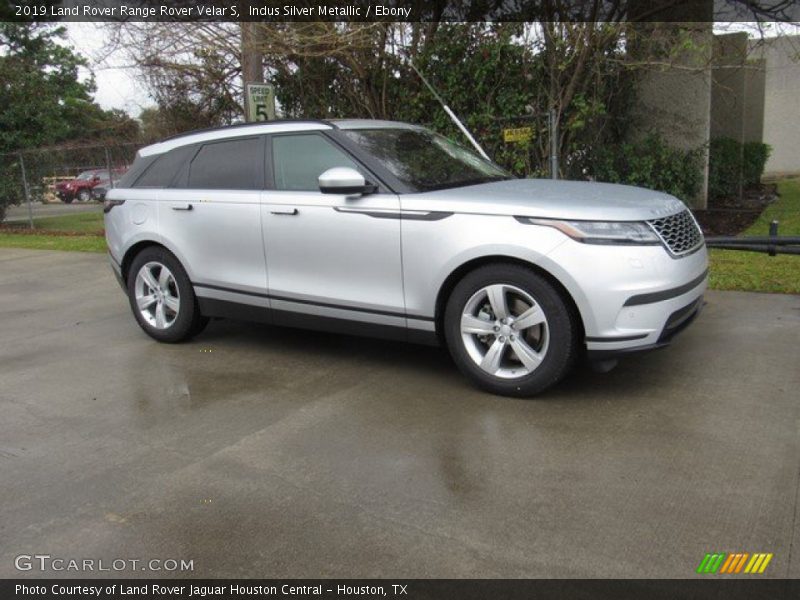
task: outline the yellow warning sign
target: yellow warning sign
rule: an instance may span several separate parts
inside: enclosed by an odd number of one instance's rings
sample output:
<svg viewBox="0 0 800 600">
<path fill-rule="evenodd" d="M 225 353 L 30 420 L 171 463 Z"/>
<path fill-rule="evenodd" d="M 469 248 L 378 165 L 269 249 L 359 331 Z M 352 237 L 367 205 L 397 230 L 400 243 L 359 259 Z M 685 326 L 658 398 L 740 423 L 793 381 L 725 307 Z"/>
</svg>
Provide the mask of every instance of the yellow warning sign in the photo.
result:
<svg viewBox="0 0 800 600">
<path fill-rule="evenodd" d="M 509 128 L 503 130 L 503 138 L 505 143 L 518 143 L 530 141 L 533 136 L 533 127 L 522 127 L 520 128 Z"/>
</svg>

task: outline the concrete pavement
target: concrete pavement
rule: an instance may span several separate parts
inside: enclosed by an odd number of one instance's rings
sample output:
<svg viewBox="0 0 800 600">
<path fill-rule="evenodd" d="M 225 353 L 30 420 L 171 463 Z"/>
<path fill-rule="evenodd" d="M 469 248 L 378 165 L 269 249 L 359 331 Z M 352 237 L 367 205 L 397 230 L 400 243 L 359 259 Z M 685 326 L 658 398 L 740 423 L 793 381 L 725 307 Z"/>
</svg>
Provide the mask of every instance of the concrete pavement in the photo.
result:
<svg viewBox="0 0 800 600">
<path fill-rule="evenodd" d="M 138 329 L 103 255 L 0 249 L 0 577 L 43 576 L 39 571 L 18 572 L 13 566 L 16 555 L 42 553 L 64 558 L 193 559 L 194 577 L 691 577 L 706 552 L 773 552 L 766 577 L 800 577 L 797 501 L 800 460 L 800 296 L 709 292 L 707 310 L 668 350 L 630 358 L 606 376 L 581 370 L 549 394 L 531 401 L 494 397 L 469 387 L 442 350 L 218 320 L 190 344 L 159 345 Z M 171 573 L 130 570 L 110 575 L 163 576 Z"/>
</svg>

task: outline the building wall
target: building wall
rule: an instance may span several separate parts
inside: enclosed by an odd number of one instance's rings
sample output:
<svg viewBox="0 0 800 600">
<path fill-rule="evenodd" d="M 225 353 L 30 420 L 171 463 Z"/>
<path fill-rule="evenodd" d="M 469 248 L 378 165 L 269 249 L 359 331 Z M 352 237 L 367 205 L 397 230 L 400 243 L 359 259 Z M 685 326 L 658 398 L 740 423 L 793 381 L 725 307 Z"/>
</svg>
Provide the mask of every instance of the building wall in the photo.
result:
<svg viewBox="0 0 800 600">
<path fill-rule="evenodd" d="M 710 139 L 723 137 L 732 138 L 740 143 L 744 141 L 745 115 L 747 102 L 746 67 L 748 47 L 748 36 L 746 32 L 714 36 L 713 48 Z"/>
<path fill-rule="evenodd" d="M 641 71 L 637 77 L 636 92 L 636 101 L 631 114 L 632 125 L 630 129 L 632 138 L 642 137 L 653 131 L 659 133 L 671 146 L 687 150 L 701 149 L 704 154 L 701 190 L 691 203 L 694 208 L 707 208 L 708 156 L 708 146 L 711 130 L 711 96 L 712 84 L 711 65 L 712 31 L 710 22 L 686 24 L 646 24 L 636 25 L 639 35 L 645 38 L 651 35 L 670 40 L 665 36 L 674 35 L 675 40 L 680 40 L 679 36 L 691 36 L 693 49 L 677 56 L 671 56 L 665 65 L 658 55 L 659 47 L 649 48 L 645 45 L 631 50 L 632 60 L 651 61 L 654 66 Z M 674 34 L 665 31 L 669 26 L 675 29 Z M 647 29 L 654 27 L 661 29 L 652 32 Z"/>
<path fill-rule="evenodd" d="M 745 102 L 743 136 L 743 142 L 762 142 L 764 133 L 765 103 L 766 65 L 765 61 L 761 59 L 755 60 L 750 59 L 748 63 L 748 67 L 745 71 Z"/>
<path fill-rule="evenodd" d="M 643 23 L 632 25 L 640 41 L 629 48 L 632 60 L 652 63 L 654 67 L 643 70 L 638 75 L 636 88 L 637 98 L 631 113 L 630 137 L 636 139 L 652 131 L 659 132 L 669 144 L 682 149 L 705 148 L 704 184 L 693 204 L 696 209 L 707 207 L 708 145 L 711 139 L 729 137 L 741 142 L 757 141 L 769 144 L 772 150 L 764 175 L 800 174 L 800 35 L 752 41 L 745 32 L 713 36 L 710 23 L 666 24 Z M 669 26 L 681 29 L 681 35 L 691 34 L 693 51 L 677 56 L 670 56 L 671 63 L 658 68 L 660 53 L 657 43 L 648 47 L 649 36 L 669 40 Z"/>
<path fill-rule="evenodd" d="M 763 141 L 772 147 L 772 152 L 765 169 L 765 175 L 794 174 L 800 173 L 800 36 L 785 36 L 752 43 L 753 55 L 766 63 L 764 95 Z"/>
</svg>

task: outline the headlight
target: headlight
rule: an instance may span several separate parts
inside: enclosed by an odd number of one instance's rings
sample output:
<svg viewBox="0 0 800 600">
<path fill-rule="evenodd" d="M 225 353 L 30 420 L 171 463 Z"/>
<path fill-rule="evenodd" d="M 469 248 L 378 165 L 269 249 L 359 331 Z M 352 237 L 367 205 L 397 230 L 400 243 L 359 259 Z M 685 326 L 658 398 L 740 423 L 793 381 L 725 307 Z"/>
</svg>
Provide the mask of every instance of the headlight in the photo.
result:
<svg viewBox="0 0 800 600">
<path fill-rule="evenodd" d="M 531 218 L 527 221 L 532 224 L 553 227 L 579 242 L 593 244 L 607 244 L 614 245 L 618 244 L 651 245 L 660 244 L 661 240 L 649 225 L 643 222 L 572 221 Z"/>
</svg>

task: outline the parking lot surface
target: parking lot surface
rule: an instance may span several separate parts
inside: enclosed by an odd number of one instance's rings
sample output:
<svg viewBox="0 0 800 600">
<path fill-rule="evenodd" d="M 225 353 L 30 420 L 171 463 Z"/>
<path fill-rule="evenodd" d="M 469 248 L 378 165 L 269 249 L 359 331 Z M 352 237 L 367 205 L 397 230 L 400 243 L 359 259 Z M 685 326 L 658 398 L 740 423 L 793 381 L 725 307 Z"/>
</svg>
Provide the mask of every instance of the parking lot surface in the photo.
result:
<svg viewBox="0 0 800 600">
<path fill-rule="evenodd" d="M 632 357 L 604 376 L 581 369 L 550 393 L 530 401 L 497 397 L 470 388 L 441 349 L 217 320 L 190 344 L 160 345 L 138 329 L 103 255 L 0 249 L 0 577 L 43 576 L 40 571 L 17 572 L 13 561 L 19 554 L 46 554 L 67 559 L 192 559 L 193 572 L 148 572 L 129 568 L 106 575 L 230 577 L 691 577 L 706 552 L 774 552 L 765 577 L 800 577 L 797 511 L 800 459 L 800 296 L 709 292 L 705 312 L 668 350 Z M 81 576 L 87 573 L 45 572 L 49 576 Z"/>
</svg>

